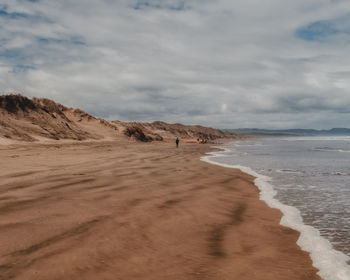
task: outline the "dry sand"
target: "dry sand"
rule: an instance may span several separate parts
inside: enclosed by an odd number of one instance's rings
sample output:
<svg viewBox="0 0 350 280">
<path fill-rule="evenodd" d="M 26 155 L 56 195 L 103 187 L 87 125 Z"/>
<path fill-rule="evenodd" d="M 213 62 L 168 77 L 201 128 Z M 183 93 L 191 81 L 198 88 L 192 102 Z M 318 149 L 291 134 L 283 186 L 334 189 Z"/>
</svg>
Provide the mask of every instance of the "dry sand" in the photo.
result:
<svg viewBox="0 0 350 280">
<path fill-rule="evenodd" d="M 10 146 L 0 145 L 1 160 L 0 165 L 0 279 L 46 280 L 67 279 L 216 279 L 259 280 L 266 279 L 310 280 L 319 279 L 308 255 L 295 244 L 299 233 L 279 225 L 281 214 L 258 199 L 258 189 L 252 185 L 252 177 L 237 170 L 227 169 L 200 161 L 199 157 L 211 147 L 204 145 L 186 144 L 177 149 L 172 145 L 164 143 L 150 144 L 120 142 L 109 142 L 69 144 L 30 144 Z"/>
</svg>

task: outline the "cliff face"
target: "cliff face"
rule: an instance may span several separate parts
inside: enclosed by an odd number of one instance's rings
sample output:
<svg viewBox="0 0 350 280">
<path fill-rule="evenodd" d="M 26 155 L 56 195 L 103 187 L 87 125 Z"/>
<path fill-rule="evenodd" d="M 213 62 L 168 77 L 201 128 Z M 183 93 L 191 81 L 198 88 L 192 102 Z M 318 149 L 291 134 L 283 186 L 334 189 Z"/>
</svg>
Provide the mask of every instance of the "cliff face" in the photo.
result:
<svg viewBox="0 0 350 280">
<path fill-rule="evenodd" d="M 116 121 L 111 122 L 101 119 L 96 118 L 79 109 L 69 108 L 65 106 L 48 99 L 35 98 L 31 99 L 21 95 L 5 95 L 0 97 L 0 138 L 4 138 L 12 140 L 29 141 L 39 141 L 45 139 L 95 140 L 104 139 L 129 138 L 144 142 L 153 141 L 161 141 L 178 137 L 184 139 L 202 142 L 212 142 L 217 139 L 222 138 L 233 138 L 240 137 L 236 134 L 230 133 L 225 133 L 219 130 L 198 126 L 187 126 L 180 124 L 168 124 L 164 122 L 144 123 L 131 123 Z"/>
</svg>

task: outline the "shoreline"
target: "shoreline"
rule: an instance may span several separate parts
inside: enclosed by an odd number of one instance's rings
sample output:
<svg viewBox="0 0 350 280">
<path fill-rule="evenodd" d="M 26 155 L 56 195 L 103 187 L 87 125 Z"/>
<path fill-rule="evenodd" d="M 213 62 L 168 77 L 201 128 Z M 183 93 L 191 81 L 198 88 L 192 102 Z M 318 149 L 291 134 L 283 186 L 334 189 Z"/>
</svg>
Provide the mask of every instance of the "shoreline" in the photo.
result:
<svg viewBox="0 0 350 280">
<path fill-rule="evenodd" d="M 254 177 L 254 184 L 260 191 L 260 199 L 266 203 L 271 208 L 280 210 L 283 215 L 280 221 L 281 225 L 295 230 L 299 232 L 300 236 L 297 242 L 301 249 L 309 253 L 313 262 L 313 266 L 319 270 L 319 275 L 325 280 L 347 280 L 350 276 L 350 269 L 348 263 L 349 257 L 340 251 L 337 251 L 328 240 L 321 236 L 319 230 L 311 226 L 304 224 L 300 212 L 297 208 L 287 205 L 274 198 L 276 194 L 276 192 L 273 185 L 268 182 L 272 179 L 264 175 L 259 174 L 249 167 L 240 165 L 223 164 L 215 161 L 215 158 L 223 156 L 227 149 L 224 147 L 215 147 L 219 149 L 219 152 L 210 152 L 205 156 L 200 159 L 209 163 L 227 168 L 238 169 L 245 173 Z"/>
<path fill-rule="evenodd" d="M 269 207 L 259 199 L 259 192 L 253 182 L 253 177 L 238 170 L 224 168 L 200 161 L 200 157 L 213 149 L 209 145 L 181 144 L 178 150 L 170 143 L 147 144 L 120 142 L 97 143 L 18 146 L 0 150 L 4 160 L 0 164 L 0 198 L 2 218 L 0 225 L 0 235 L 2 239 L 0 250 L 0 279 L 211 279 L 252 279 L 256 280 L 279 279 L 320 279 L 312 265 L 309 255 L 297 246 L 298 232 L 278 224 L 281 217 L 280 211 Z"/>
<path fill-rule="evenodd" d="M 224 147 L 214 147 L 220 150 L 217 152 L 210 152 L 205 156 L 200 159 L 209 163 L 227 168 L 239 169 L 243 172 L 252 176 L 255 178 L 254 183 L 256 187 L 260 190 L 260 199 L 265 202 L 271 208 L 279 209 L 283 215 L 279 224 L 295 230 L 299 232 L 300 236 L 297 242 L 301 249 L 309 253 L 313 262 L 313 266 L 319 270 L 319 275 L 325 280 L 345 280 L 349 279 L 350 275 L 349 257 L 342 252 L 335 249 L 329 240 L 321 236 L 319 230 L 311 226 L 304 224 L 299 210 L 292 206 L 283 203 L 276 199 L 275 198 L 276 192 L 273 185 L 269 183 L 272 178 L 259 174 L 249 167 L 240 165 L 223 164 L 215 161 L 215 158 L 222 157 L 228 149 Z"/>
</svg>

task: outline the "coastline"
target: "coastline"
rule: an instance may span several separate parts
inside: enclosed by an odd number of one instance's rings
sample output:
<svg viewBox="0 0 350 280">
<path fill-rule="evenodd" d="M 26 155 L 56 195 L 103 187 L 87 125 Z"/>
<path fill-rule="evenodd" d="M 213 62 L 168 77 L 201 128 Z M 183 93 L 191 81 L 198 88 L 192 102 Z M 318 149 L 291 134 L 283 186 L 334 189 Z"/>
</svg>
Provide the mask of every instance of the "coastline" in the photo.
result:
<svg viewBox="0 0 350 280">
<path fill-rule="evenodd" d="M 238 169 L 245 173 L 254 177 L 254 184 L 260 191 L 260 199 L 265 202 L 269 207 L 277 209 L 283 214 L 279 224 L 295 230 L 301 233 L 297 242 L 301 249 L 309 253 L 315 267 L 319 270 L 318 274 L 325 280 L 345 280 L 349 279 L 350 275 L 349 257 L 342 252 L 335 249 L 329 240 L 321 236 L 319 230 L 311 226 L 304 224 L 300 211 L 294 207 L 283 203 L 275 198 L 276 193 L 275 188 L 270 182 L 272 178 L 259 174 L 249 167 L 235 164 L 230 164 L 220 163 L 220 161 L 215 161 L 215 158 L 225 157 L 225 152 L 232 151 L 224 147 L 215 147 L 220 150 L 217 152 L 210 152 L 205 156 L 200 159 L 209 163 L 227 168 Z"/>
<path fill-rule="evenodd" d="M 278 224 L 282 216 L 279 210 L 269 208 L 259 197 L 259 192 L 255 186 L 253 177 L 238 170 L 224 168 L 203 162 L 198 159 L 212 149 L 209 145 L 181 144 L 178 150 L 170 143 L 145 144 L 122 142 L 101 142 L 72 144 L 13 146 L 9 149 L 0 146 L 0 151 L 4 160 L 1 164 L 1 185 L 0 192 L 2 220 L 0 224 L 0 234 L 3 240 L 0 250 L 0 279 L 188 279 L 320 279 L 312 265 L 309 254 L 301 250 L 296 243 L 300 233 Z"/>
</svg>

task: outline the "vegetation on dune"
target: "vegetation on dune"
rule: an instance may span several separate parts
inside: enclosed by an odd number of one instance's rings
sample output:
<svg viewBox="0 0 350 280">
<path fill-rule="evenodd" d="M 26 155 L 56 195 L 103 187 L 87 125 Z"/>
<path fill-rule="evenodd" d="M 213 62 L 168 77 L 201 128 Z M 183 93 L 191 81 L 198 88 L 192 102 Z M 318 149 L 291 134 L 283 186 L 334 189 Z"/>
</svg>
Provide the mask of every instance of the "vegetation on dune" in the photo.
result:
<svg viewBox="0 0 350 280">
<path fill-rule="evenodd" d="M 129 137 L 133 137 L 138 140 L 144 142 L 149 142 L 153 141 L 153 138 L 145 135 L 141 128 L 133 126 L 129 127 L 127 127 L 124 133 L 126 135 Z"/>
</svg>

